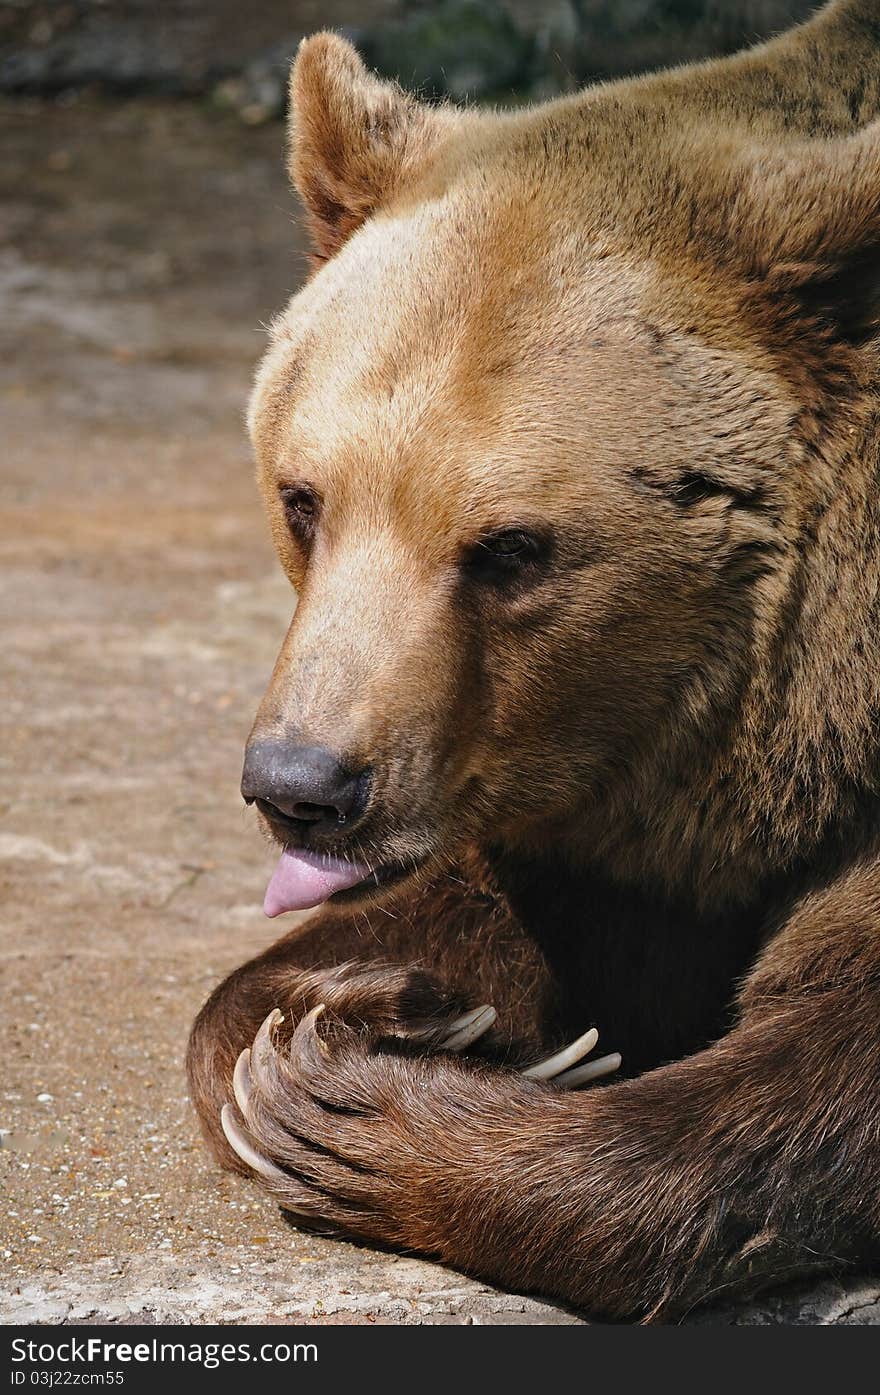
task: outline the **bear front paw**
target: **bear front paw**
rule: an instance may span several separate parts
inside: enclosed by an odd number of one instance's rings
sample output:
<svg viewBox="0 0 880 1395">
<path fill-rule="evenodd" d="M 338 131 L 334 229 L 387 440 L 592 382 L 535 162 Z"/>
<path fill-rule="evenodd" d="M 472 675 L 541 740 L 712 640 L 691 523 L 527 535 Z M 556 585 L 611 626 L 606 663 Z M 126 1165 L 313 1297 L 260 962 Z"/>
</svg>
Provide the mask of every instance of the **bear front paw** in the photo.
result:
<svg viewBox="0 0 880 1395">
<path fill-rule="evenodd" d="M 251 1047 L 241 1051 L 232 1078 L 235 1105 L 225 1104 L 220 1117 L 226 1139 L 241 1161 L 271 1185 L 282 1205 L 309 1221 L 318 1213 L 325 1220 L 352 1227 L 351 1205 L 377 1197 L 378 1177 L 388 1171 L 387 1122 L 394 1113 L 394 1099 L 415 1086 L 420 1093 L 430 1086 L 430 1068 L 446 1053 L 461 1053 L 492 1028 L 497 1016 L 493 1007 L 484 1004 L 447 1022 L 442 1032 L 433 1025 L 421 1034 L 430 1037 L 435 1056 L 389 1055 L 376 1041 L 368 1042 L 319 1003 L 302 1018 L 285 1048 L 278 1035 L 285 1016 L 276 1007 L 263 1022 Z M 593 1028 L 563 1049 L 518 1073 L 527 1079 L 570 1091 L 617 1070 L 622 1059 L 615 1053 L 584 1064 L 599 1039 Z M 331 1193 L 342 1215 L 328 1214 Z M 376 1129 L 376 1122 L 385 1117 L 385 1129 Z M 324 1035 L 318 1032 L 318 1018 L 323 1019 Z M 418 1033 L 410 1032 L 409 1040 L 418 1042 Z M 321 1189 L 317 1212 L 315 1188 Z"/>
</svg>

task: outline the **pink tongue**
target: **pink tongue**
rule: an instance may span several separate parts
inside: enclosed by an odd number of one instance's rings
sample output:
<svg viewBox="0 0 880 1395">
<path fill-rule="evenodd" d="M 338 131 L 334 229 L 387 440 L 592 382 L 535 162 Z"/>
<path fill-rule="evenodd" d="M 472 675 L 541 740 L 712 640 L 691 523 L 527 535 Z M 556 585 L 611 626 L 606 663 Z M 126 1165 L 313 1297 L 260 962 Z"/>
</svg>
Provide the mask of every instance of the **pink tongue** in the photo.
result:
<svg viewBox="0 0 880 1395">
<path fill-rule="evenodd" d="M 337 892 L 355 886 L 371 874 L 369 867 L 342 859 L 298 849 L 289 849 L 284 851 L 268 885 L 263 906 L 266 917 L 274 917 L 287 912 L 315 907 Z"/>
</svg>

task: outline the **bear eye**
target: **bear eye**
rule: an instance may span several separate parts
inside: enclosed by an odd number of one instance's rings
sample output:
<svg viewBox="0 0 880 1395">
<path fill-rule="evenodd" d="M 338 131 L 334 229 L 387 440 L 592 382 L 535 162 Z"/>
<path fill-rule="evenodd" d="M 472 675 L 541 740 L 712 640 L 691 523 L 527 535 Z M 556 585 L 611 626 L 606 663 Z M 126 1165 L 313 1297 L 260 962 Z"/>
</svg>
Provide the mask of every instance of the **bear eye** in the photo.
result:
<svg viewBox="0 0 880 1395">
<path fill-rule="evenodd" d="M 485 533 L 469 548 L 465 559 L 468 570 L 476 576 L 491 580 L 500 580 L 508 576 L 521 575 L 543 558 L 548 550 L 547 539 L 526 528 L 510 528 Z"/>
<path fill-rule="evenodd" d="M 522 530 L 510 530 L 481 540 L 479 544 L 496 558 L 510 558 L 522 556 L 533 551 L 536 540 Z"/>
<path fill-rule="evenodd" d="M 283 505 L 288 526 L 294 534 L 304 540 L 309 540 L 313 535 L 317 522 L 320 506 L 317 495 L 309 488 L 302 486 L 287 486 L 280 489 L 280 497 Z"/>
</svg>

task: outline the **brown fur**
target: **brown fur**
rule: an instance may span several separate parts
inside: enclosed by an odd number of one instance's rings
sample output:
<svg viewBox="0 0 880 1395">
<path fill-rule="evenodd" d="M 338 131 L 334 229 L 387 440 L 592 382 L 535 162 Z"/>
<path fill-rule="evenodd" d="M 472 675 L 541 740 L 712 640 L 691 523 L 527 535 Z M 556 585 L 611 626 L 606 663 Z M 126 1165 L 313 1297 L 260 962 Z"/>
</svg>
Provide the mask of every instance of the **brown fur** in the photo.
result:
<svg viewBox="0 0 880 1395">
<path fill-rule="evenodd" d="M 228 979 L 202 1009 L 189 1048 L 193 1098 L 219 1156 L 236 1166 L 216 1123 L 237 1054 L 277 1003 L 294 1029 L 308 1007 L 328 1004 L 320 1039 L 310 1018 L 270 1063 L 248 1124 L 257 1144 L 289 1177 L 273 1191 L 304 1220 L 433 1255 L 504 1285 L 545 1291 L 604 1315 L 670 1318 L 717 1292 L 750 1291 L 779 1277 L 880 1258 L 880 804 L 878 798 L 880 575 L 877 408 L 880 383 L 880 15 L 868 0 L 837 0 L 809 24 L 744 56 L 590 90 L 544 107 L 504 115 L 427 108 L 367 75 L 343 40 L 321 34 L 303 44 L 293 71 L 292 170 L 313 224 L 318 272 L 276 322 L 250 408 L 259 475 L 281 558 L 300 598 L 254 733 L 327 745 L 376 772 L 365 818 L 331 849 L 399 869 L 393 885 L 351 893 Z M 595 1022 L 631 1078 L 575 1096 L 524 1080 L 510 1069 Z M 499 1008 L 498 1028 L 466 1062 L 410 1039 L 483 1000 Z M 516 525 L 545 540 L 535 562 L 504 578 L 478 569 L 489 533 Z M 291 516 L 288 490 L 308 487 L 318 510 L 308 536 Z"/>
</svg>

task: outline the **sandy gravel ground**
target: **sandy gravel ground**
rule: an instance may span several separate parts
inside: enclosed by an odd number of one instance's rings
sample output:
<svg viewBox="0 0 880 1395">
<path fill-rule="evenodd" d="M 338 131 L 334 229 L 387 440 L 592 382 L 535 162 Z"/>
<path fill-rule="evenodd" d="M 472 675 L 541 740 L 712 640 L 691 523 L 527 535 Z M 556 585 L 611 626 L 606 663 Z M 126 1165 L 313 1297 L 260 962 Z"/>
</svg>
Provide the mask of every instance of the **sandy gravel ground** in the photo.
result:
<svg viewBox="0 0 880 1395">
<path fill-rule="evenodd" d="M 256 500 L 241 415 L 264 321 L 302 274 L 303 256 L 282 171 L 282 128 L 247 129 L 197 106 L 143 103 L 114 107 L 86 101 L 65 107 L 16 104 L 2 109 L 0 226 L 3 640 L 0 980 L 0 1321 L 577 1322 L 554 1306 L 499 1293 L 433 1265 L 298 1235 L 250 1183 L 219 1173 L 201 1148 L 186 1097 L 181 1058 L 191 1017 L 218 977 L 274 937 L 258 908 L 271 858 L 244 811 L 237 791 L 241 746 L 291 609 L 291 595 L 276 569 Z M 722 1321 L 880 1321 L 880 1284 L 867 1282 L 714 1317 Z"/>
</svg>

